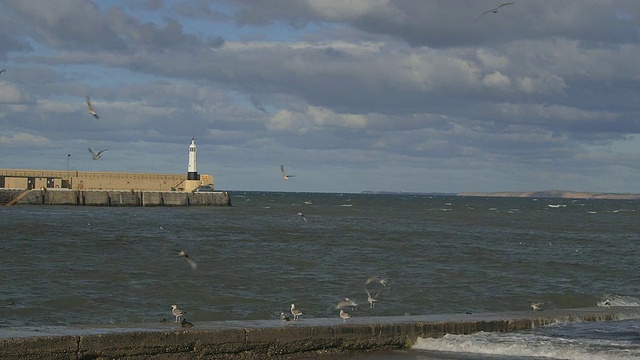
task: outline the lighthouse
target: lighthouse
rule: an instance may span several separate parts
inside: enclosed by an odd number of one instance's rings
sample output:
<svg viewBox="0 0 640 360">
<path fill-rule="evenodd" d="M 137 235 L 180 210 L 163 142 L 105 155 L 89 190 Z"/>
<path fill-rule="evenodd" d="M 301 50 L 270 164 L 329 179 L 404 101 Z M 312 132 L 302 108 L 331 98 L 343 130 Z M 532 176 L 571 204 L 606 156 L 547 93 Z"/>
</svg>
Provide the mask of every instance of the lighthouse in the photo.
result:
<svg viewBox="0 0 640 360">
<path fill-rule="evenodd" d="M 192 141 L 189 147 L 189 158 L 188 167 L 187 180 L 199 180 L 199 176 L 197 172 L 196 161 L 197 154 L 197 150 L 195 142 L 195 138 L 192 138 Z"/>
</svg>

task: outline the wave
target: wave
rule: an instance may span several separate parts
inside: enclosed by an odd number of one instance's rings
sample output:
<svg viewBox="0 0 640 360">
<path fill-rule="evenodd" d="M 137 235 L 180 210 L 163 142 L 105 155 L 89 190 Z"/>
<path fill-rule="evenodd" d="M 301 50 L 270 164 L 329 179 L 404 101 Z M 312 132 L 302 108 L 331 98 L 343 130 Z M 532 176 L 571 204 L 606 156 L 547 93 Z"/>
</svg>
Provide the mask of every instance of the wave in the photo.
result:
<svg viewBox="0 0 640 360">
<path fill-rule="evenodd" d="M 480 358 L 487 356 L 502 358 L 531 358 L 578 360 L 621 360 L 640 359 L 640 347 L 632 341 L 603 340 L 587 339 L 571 339 L 564 337 L 555 337 L 526 333 L 486 333 L 482 332 L 470 335 L 453 335 L 449 334 L 440 339 L 426 338 L 419 338 L 411 349 L 441 352 L 474 354 Z"/>
<path fill-rule="evenodd" d="M 601 300 L 597 302 L 597 306 L 602 307 L 606 307 L 608 302 L 611 307 L 617 306 L 624 307 L 640 307 L 640 298 L 631 296 L 617 295 L 605 295 Z"/>
</svg>

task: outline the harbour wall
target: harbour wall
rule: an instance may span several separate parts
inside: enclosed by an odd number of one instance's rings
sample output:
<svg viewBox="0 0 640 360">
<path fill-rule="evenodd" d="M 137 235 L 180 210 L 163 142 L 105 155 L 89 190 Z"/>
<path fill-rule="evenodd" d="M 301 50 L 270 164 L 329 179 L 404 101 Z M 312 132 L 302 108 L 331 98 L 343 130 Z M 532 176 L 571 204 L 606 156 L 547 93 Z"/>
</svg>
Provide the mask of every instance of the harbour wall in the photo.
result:
<svg viewBox="0 0 640 360">
<path fill-rule="evenodd" d="M 190 192 L 168 191 L 122 191 L 54 189 L 42 189 L 34 190 L 10 189 L 0 189 L 0 205 L 71 205 L 94 206 L 221 206 L 231 206 L 231 201 L 228 192 Z"/>
<path fill-rule="evenodd" d="M 60 328 L 9 332 L 0 330 L 0 358 L 15 358 L 36 360 L 49 359 L 167 359 L 286 359 L 368 351 L 376 351 L 408 348 L 419 338 L 437 338 L 449 334 L 470 334 L 478 332 L 508 332 L 530 329 L 560 322 L 621 320 L 640 317 L 640 308 L 617 308 L 592 308 L 500 313 L 471 315 L 463 314 L 419 316 L 383 317 L 353 317 L 343 324 L 340 318 L 328 319 L 305 319 L 283 323 L 279 320 L 206 322 L 201 323 L 195 322 L 193 328 L 184 328 L 173 322 L 119 326 Z"/>
</svg>

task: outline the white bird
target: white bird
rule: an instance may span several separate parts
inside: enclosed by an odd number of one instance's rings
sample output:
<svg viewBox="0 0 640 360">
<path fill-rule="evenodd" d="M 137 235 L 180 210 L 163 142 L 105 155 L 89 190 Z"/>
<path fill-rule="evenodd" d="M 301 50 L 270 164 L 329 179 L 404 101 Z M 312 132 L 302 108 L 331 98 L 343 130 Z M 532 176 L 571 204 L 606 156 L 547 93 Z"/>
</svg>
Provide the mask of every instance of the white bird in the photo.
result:
<svg viewBox="0 0 640 360">
<path fill-rule="evenodd" d="M 91 103 L 90 98 L 89 96 L 86 96 L 86 102 L 88 106 L 88 112 L 97 119 L 100 119 L 99 115 L 97 113 L 93 107 Z"/>
<path fill-rule="evenodd" d="M 179 310 L 176 304 L 172 304 L 171 306 L 172 310 L 172 314 L 174 315 L 176 319 L 175 321 L 176 323 L 180 322 L 180 318 L 187 312 L 185 311 Z"/>
<path fill-rule="evenodd" d="M 308 222 L 307 218 L 305 216 L 302 212 L 298 212 L 298 214 L 297 215 L 301 217 L 305 222 Z"/>
<path fill-rule="evenodd" d="M 540 311 L 542 310 L 540 306 L 544 304 L 542 303 L 532 303 L 530 306 L 533 311 Z"/>
<path fill-rule="evenodd" d="M 367 301 L 369 302 L 370 306 L 370 308 L 374 308 L 374 306 L 375 302 L 379 301 L 376 297 L 372 296 L 369 291 L 365 288 L 365 290 L 367 294 Z"/>
<path fill-rule="evenodd" d="M 365 285 L 368 285 L 372 283 L 379 283 L 383 286 L 387 286 L 386 285 L 388 281 L 385 279 L 375 276 L 371 276 L 365 280 Z"/>
<path fill-rule="evenodd" d="M 104 152 L 108 150 L 109 149 L 105 149 L 97 152 L 98 153 L 94 152 L 91 148 L 88 148 L 89 151 L 92 155 L 93 160 L 99 160 L 102 156 Z"/>
<path fill-rule="evenodd" d="M 336 307 L 335 307 L 337 310 L 340 309 L 350 308 L 355 311 L 357 311 L 357 306 L 358 304 L 354 301 L 347 297 L 337 302 Z"/>
<path fill-rule="evenodd" d="M 293 177 L 295 177 L 295 175 L 287 175 L 287 174 L 282 164 L 281 166 L 281 170 L 283 179 L 287 180 Z"/>
<path fill-rule="evenodd" d="M 280 318 L 282 321 L 283 325 L 285 324 L 283 323 L 290 321 L 291 319 L 288 315 L 283 312 L 281 312 L 280 317 Z"/>
<path fill-rule="evenodd" d="M 302 311 L 296 308 L 295 306 L 296 305 L 292 303 L 291 306 L 291 310 L 290 310 L 292 315 L 294 316 L 293 320 L 296 321 L 299 319 L 299 316 L 303 315 Z"/>
<path fill-rule="evenodd" d="M 486 14 L 491 13 L 498 13 L 498 9 L 499 9 L 504 6 L 512 5 L 515 3 L 513 2 L 508 2 L 500 5 L 493 9 L 483 12 L 476 20 L 480 18 Z"/>
<path fill-rule="evenodd" d="M 340 310 L 340 316 L 342 319 L 344 324 L 346 321 L 346 319 L 350 318 L 350 314 L 344 311 L 345 310 Z"/>
<path fill-rule="evenodd" d="M 192 269 L 196 269 L 197 267 L 197 263 L 191 259 L 189 255 L 183 250 L 175 250 L 178 252 L 178 256 L 184 257 L 185 258 Z"/>
</svg>

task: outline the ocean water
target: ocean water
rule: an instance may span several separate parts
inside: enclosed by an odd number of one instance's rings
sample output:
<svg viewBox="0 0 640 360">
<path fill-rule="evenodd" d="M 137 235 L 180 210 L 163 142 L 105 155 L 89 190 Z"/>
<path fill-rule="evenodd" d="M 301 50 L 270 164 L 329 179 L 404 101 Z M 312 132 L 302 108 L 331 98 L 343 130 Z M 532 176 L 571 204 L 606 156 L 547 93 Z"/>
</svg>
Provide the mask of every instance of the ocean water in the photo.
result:
<svg viewBox="0 0 640 360">
<path fill-rule="evenodd" d="M 607 298 L 615 306 L 640 306 L 640 201 L 498 198 L 413 195 L 231 192 L 232 207 L 131 208 L 56 206 L 0 206 L 0 337 L 14 329 L 93 324 L 116 324 L 172 321 L 170 305 L 174 303 L 187 312 L 190 321 L 275 319 L 293 303 L 304 311 L 302 318 L 337 317 L 336 301 L 346 296 L 366 305 L 365 279 L 373 274 L 388 279 L 387 286 L 369 285 L 369 290 L 381 296 L 374 310 L 364 306 L 351 316 L 382 316 L 423 314 L 478 313 L 529 309 L 529 303 L 541 301 L 543 309 L 598 306 Z M 640 359 L 640 320 L 630 319 L 616 322 L 563 324 L 510 334 L 479 334 L 420 340 L 411 350 L 353 355 L 343 359 Z M 183 248 L 198 266 L 194 269 L 176 252 Z"/>
</svg>

